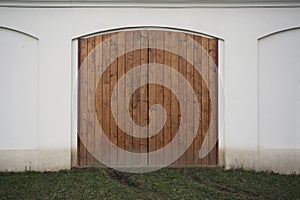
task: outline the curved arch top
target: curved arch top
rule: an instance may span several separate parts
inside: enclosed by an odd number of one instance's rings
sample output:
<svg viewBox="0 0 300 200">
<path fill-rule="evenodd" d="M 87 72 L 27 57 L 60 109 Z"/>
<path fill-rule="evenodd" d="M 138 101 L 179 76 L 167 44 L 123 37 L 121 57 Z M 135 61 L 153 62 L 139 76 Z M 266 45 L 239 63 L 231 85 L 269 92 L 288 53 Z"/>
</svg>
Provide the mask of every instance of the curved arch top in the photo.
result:
<svg viewBox="0 0 300 200">
<path fill-rule="evenodd" d="M 300 26 L 295 26 L 297 27 L 286 28 L 288 29 L 283 29 L 273 32 L 269 33 L 258 38 L 257 40 L 260 40 L 268 37 L 273 35 L 285 32 L 293 30 L 300 29 Z"/>
<path fill-rule="evenodd" d="M 106 34 L 107 33 L 124 31 L 133 30 L 164 30 L 181 32 L 188 33 L 201 36 L 204 37 L 218 39 L 222 39 L 222 38 L 212 35 L 206 34 L 208 33 L 203 33 L 198 31 L 190 30 L 182 28 L 175 27 L 159 26 L 131 26 L 129 27 L 121 27 L 110 29 L 94 32 L 89 33 L 80 35 L 81 36 L 76 36 L 72 39 L 75 39 L 93 36 L 94 35 Z"/>
<path fill-rule="evenodd" d="M 0 26 L 0 31 L 2 31 L 2 29 L 7 29 L 5 30 L 13 31 L 19 33 L 23 35 L 25 35 L 34 39 L 39 40 L 39 38 L 35 36 L 30 34 L 17 29 L 11 28 L 10 27 Z"/>
</svg>

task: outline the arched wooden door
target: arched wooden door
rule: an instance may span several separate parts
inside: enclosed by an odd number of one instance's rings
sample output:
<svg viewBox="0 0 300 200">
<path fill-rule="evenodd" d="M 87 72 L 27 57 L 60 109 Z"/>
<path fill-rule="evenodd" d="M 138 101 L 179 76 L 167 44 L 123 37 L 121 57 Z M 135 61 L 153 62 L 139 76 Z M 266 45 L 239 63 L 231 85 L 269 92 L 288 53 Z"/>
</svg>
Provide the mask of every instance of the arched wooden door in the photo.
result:
<svg viewBox="0 0 300 200">
<path fill-rule="evenodd" d="M 110 162 L 115 163 L 121 166 L 129 162 L 127 157 L 118 151 L 115 147 L 134 153 L 149 153 L 163 148 L 171 142 L 179 147 L 170 152 L 161 151 L 161 155 L 154 157 L 149 156 L 144 160 L 140 160 L 136 162 L 158 163 L 181 151 L 182 155 L 171 164 L 175 166 L 218 165 L 217 120 L 217 69 L 212 66 L 217 66 L 218 60 L 217 39 L 187 32 L 182 32 L 166 29 L 129 29 L 79 38 L 79 60 L 78 133 L 78 166 L 99 166 L 103 165 L 96 156 L 110 155 Z M 152 123 L 152 128 L 156 134 L 151 136 L 150 130 L 140 128 L 134 133 L 139 134 L 134 136 L 125 133 L 124 129 L 133 130 L 135 125 L 144 127 Z M 199 159 L 199 151 L 206 135 L 208 139 L 209 154 L 203 158 Z M 180 125 L 184 122 L 186 138 L 182 139 L 175 137 Z M 156 103 L 164 107 L 165 113 L 154 112 Z M 109 148 L 103 140 L 104 134 L 115 146 Z M 200 108 L 199 119 L 197 120 L 196 106 Z M 193 97 L 188 92 L 189 86 L 194 90 Z M 163 67 L 150 67 L 153 63 L 158 64 Z M 149 82 L 154 76 L 157 83 Z M 177 95 L 186 97 L 183 102 Z M 192 142 L 189 146 L 187 141 L 192 137 Z M 188 85 L 181 83 L 183 77 Z M 128 123 L 128 116 L 132 119 L 132 123 Z M 182 116 L 188 117 L 183 121 Z M 132 88 L 140 84 L 137 89 Z M 148 136 L 142 139 L 143 134 Z M 116 88 L 118 81 L 120 87 Z M 131 95 L 127 93 L 134 90 Z M 194 112 L 186 113 L 192 109 Z M 157 72 L 158 68 L 163 70 Z M 142 84 L 146 82 L 150 84 Z"/>
</svg>

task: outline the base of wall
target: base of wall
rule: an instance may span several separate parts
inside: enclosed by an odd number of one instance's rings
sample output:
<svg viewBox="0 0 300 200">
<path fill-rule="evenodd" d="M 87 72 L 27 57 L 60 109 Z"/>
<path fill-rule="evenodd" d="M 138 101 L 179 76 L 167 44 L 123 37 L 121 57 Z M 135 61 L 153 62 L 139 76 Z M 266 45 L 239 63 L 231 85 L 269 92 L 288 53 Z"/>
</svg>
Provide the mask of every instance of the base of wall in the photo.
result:
<svg viewBox="0 0 300 200">
<path fill-rule="evenodd" d="M 59 150 L 33 149 L 21 149 L 17 150 L 0 150 L 0 171 L 56 171 L 64 169 L 71 169 L 71 154 L 70 150 L 63 149 Z"/>
<path fill-rule="evenodd" d="M 241 168 L 248 170 L 263 171 L 271 171 L 284 174 L 289 174 L 293 173 L 300 174 L 300 149 L 270 149 L 248 150 L 239 150 L 227 149 L 225 153 L 221 151 L 221 155 L 224 153 L 224 160 L 220 158 L 220 165 L 224 165 L 226 169 Z M 19 150 L 0 150 L 0 171 L 56 171 L 64 169 L 71 169 L 71 151 L 66 149 L 57 150 L 35 149 L 21 149 Z"/>
<path fill-rule="evenodd" d="M 225 169 L 237 168 L 241 168 L 249 170 L 262 171 L 270 171 L 283 174 L 289 174 L 293 173 L 300 174 L 300 149 L 270 149 L 248 150 L 235 150 L 231 149 L 226 151 L 225 156 Z"/>
</svg>

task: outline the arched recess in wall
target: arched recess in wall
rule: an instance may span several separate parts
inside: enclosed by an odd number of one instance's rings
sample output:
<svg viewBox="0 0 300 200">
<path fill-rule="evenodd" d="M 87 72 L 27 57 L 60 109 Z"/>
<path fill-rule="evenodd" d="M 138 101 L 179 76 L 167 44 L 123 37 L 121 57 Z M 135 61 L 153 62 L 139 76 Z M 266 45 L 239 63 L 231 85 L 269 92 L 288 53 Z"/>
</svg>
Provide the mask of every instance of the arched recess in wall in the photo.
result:
<svg viewBox="0 0 300 200">
<path fill-rule="evenodd" d="M 95 31 L 87 32 L 79 34 L 71 38 L 76 39 L 84 37 L 88 37 L 88 36 L 101 34 L 113 32 L 133 30 L 139 30 L 137 29 L 144 30 L 156 30 L 154 29 L 161 30 L 166 30 L 183 32 L 193 34 L 204 36 L 210 38 L 215 38 L 219 39 L 224 40 L 223 38 L 210 33 L 204 32 L 199 32 L 199 31 L 182 28 L 177 27 L 159 26 L 134 26 L 130 27 L 119 27 L 111 29 L 106 29 L 99 31 Z"/>
<path fill-rule="evenodd" d="M 0 128 L 1 141 L 0 139 L 0 149 L 20 149 L 24 148 L 35 149 L 38 145 L 37 137 L 38 95 L 38 39 L 35 37 L 17 30 L 9 29 L 11 28 L 0 27 L 0 58 L 1 62 L 0 67 L 0 84 L 1 98 L 0 111 L 1 109 L 0 118 L 1 123 Z"/>
<path fill-rule="evenodd" d="M 157 152 L 167 146 L 169 142 L 176 140 L 176 152 L 169 153 L 178 154 L 178 158 L 172 161 L 173 165 L 218 165 L 218 113 L 217 109 L 218 77 L 218 39 L 216 38 L 193 32 L 169 28 L 153 27 L 136 27 L 134 28 L 118 29 L 82 36 L 78 41 L 78 61 L 79 65 L 78 78 L 78 125 L 78 164 L 91 166 L 100 165 L 102 160 L 108 160 L 102 157 L 110 153 L 116 151 L 115 147 L 109 150 L 103 148 L 104 136 L 113 144 L 119 148 L 128 152 L 139 153 Z M 129 160 L 122 157 L 111 156 L 107 165 L 116 164 L 124 165 Z M 185 136 L 183 140 L 175 136 L 182 123 L 186 123 Z M 169 162 L 168 158 L 173 158 L 177 156 L 161 156 L 155 157 L 155 162 L 162 162 L 160 166 Z M 165 112 L 150 117 L 151 108 L 157 112 L 162 108 L 153 108 L 156 103 L 165 108 Z M 199 149 L 204 146 L 207 153 L 199 159 Z M 146 158 L 146 165 L 152 162 L 150 157 L 140 157 L 139 163 Z M 140 131 L 147 125 L 151 126 L 152 121 L 153 130 L 156 134 L 151 133 L 151 128 Z M 161 65 L 163 69 L 156 67 L 151 67 L 153 63 Z M 188 87 L 196 93 L 190 96 Z M 128 133 L 129 129 L 138 131 L 132 134 Z M 193 111 L 200 105 L 199 112 Z M 187 134 L 194 134 L 191 140 Z M 97 133 L 103 131 L 102 136 Z M 151 83 L 145 84 L 149 79 Z M 132 121 L 126 122 L 131 117 Z M 120 84 L 116 90 L 116 84 Z M 135 85 L 140 85 L 136 89 Z"/>
<path fill-rule="evenodd" d="M 300 148 L 300 72 L 300 27 L 279 31 L 259 38 L 258 43 L 258 104 L 259 146 L 262 148 Z"/>
</svg>

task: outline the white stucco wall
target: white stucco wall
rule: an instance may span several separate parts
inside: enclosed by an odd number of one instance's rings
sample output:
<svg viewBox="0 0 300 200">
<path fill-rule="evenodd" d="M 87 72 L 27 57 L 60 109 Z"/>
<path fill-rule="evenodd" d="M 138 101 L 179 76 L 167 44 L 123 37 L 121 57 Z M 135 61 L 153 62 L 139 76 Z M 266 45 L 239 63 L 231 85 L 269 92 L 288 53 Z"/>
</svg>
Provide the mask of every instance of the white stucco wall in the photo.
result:
<svg viewBox="0 0 300 200">
<path fill-rule="evenodd" d="M 0 170 L 56 170 L 71 167 L 71 158 L 72 138 L 76 137 L 76 132 L 71 128 L 77 125 L 72 123 L 72 72 L 76 66 L 72 66 L 72 40 L 86 34 L 112 29 L 125 27 L 148 26 L 170 27 L 190 30 L 214 36 L 223 40 L 221 51 L 222 72 L 225 85 L 224 107 L 225 117 L 224 129 L 220 133 L 222 138 L 220 151 L 222 155 L 222 162 L 226 168 L 235 167 L 241 167 L 262 170 L 272 170 L 284 173 L 296 172 L 300 174 L 299 121 L 299 111 L 285 111 L 298 117 L 291 123 L 287 118 L 282 126 L 290 125 L 294 127 L 284 139 L 288 142 L 282 143 L 282 134 L 276 131 L 273 140 L 267 140 L 268 134 L 264 130 L 282 122 L 281 118 L 262 120 L 268 111 L 265 105 L 269 98 L 268 81 L 264 78 L 276 79 L 282 77 L 279 64 L 273 78 L 269 77 L 269 67 L 275 62 L 274 57 L 280 61 L 284 59 L 292 65 L 298 63 L 298 68 L 293 66 L 291 74 L 299 72 L 299 63 L 297 59 L 293 60 L 294 54 L 288 54 L 280 59 L 277 52 L 268 53 L 269 49 L 273 49 L 273 40 L 276 45 L 282 45 L 281 38 L 288 43 L 295 40 L 299 43 L 299 31 L 294 32 L 285 37 L 272 36 L 261 38 L 269 34 L 288 29 L 300 27 L 300 7 L 244 7 L 240 6 L 228 8 L 222 5 L 214 7 L 188 6 L 184 8 L 160 5 L 149 7 L 145 5 L 136 8 L 112 6 L 101 7 L 101 3 L 97 8 L 86 8 L 82 7 L 74 8 L 54 8 L 46 7 L 42 8 L 0 7 L 0 27 L 16 30 L 32 36 L 36 38 L 35 43 L 38 47 L 37 81 L 35 86 L 30 82 L 24 82 L 20 87 L 21 91 L 30 88 L 31 94 L 37 87 L 37 97 L 32 97 L 30 105 L 37 106 L 37 115 L 31 113 L 30 129 L 37 131 L 37 144 L 32 144 L 34 148 L 28 149 L 22 141 L 26 141 L 26 134 L 18 128 L 9 129 L 11 132 L 1 133 L 0 160 Z M 286 95 L 291 95 L 298 98 L 297 76 L 293 75 L 293 81 L 286 83 L 282 89 Z M 13 109 L 18 103 L 12 100 L 16 97 L 12 94 L 5 99 L 12 99 L 8 107 Z M 1 120 L 8 116 L 15 110 L 5 110 L 0 113 Z M 292 52 L 299 52 L 299 45 L 290 44 L 288 49 Z M 8 80 L 14 80 L 11 71 L 0 75 Z M 1 58 L 1 72 L 10 60 Z M 282 99 L 277 101 L 270 101 L 271 107 L 277 105 L 281 101 L 286 102 L 290 99 Z M 7 139 L 11 134 L 18 136 L 18 140 L 13 143 Z M 15 125 L 25 122 L 22 117 L 16 117 Z M 24 70 L 22 74 L 35 77 L 30 71 Z M 299 100 L 291 100 L 294 105 L 299 109 Z M 291 84 L 294 90 L 287 91 L 283 90 Z M 4 88 L 1 84 L 1 91 L 8 88 L 14 88 L 15 84 Z M 0 54 L 4 52 L 1 39 Z M 1 121 L 1 128 L 8 126 Z M 34 69 L 33 65 L 29 65 L 29 69 Z M 286 74 L 284 80 L 290 79 Z M 38 122 L 33 123 L 35 116 Z M 19 64 L 24 63 L 19 59 Z"/>
<path fill-rule="evenodd" d="M 276 33 L 260 39 L 258 43 L 258 99 L 259 107 L 258 111 L 259 127 L 259 148 L 274 148 L 287 149 L 300 148 L 300 28 Z"/>
<path fill-rule="evenodd" d="M 38 71 L 38 40 L 25 34 L 8 29 L 0 28 L 0 58 L 1 62 L 0 73 L 0 83 L 1 99 L 0 108 L 1 112 L 0 119 L 1 122 L 0 131 L 1 138 L 0 143 L 0 149 L 37 148 L 38 143 L 37 138 L 37 109 Z"/>
</svg>

